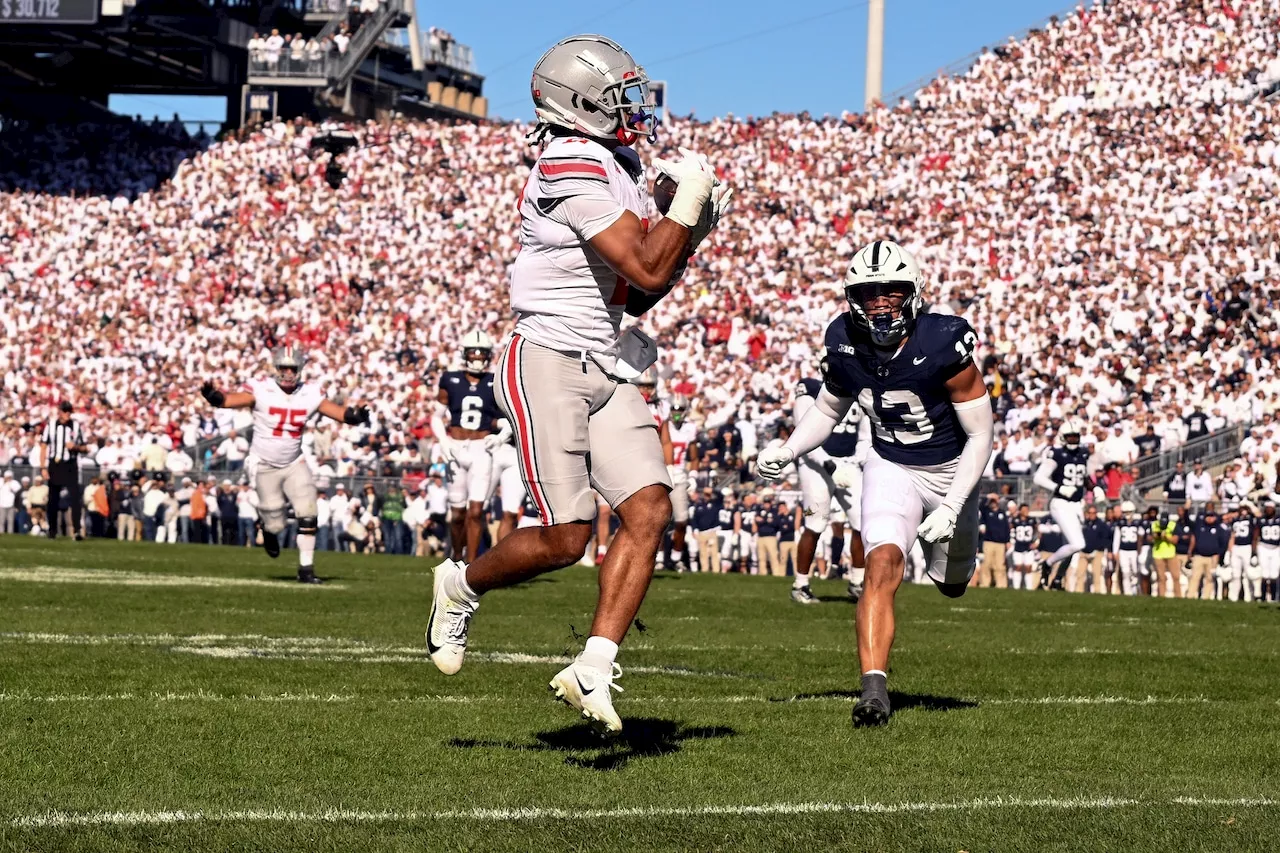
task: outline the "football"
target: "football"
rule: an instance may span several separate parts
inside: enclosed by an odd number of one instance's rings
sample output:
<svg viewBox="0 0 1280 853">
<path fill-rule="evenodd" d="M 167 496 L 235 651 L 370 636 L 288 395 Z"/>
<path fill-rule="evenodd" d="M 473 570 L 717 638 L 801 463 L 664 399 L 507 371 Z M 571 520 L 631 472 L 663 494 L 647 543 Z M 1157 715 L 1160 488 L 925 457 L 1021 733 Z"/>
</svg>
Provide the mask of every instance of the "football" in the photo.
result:
<svg viewBox="0 0 1280 853">
<path fill-rule="evenodd" d="M 658 211 L 665 216 L 668 212 L 678 185 L 674 178 L 664 173 L 660 173 L 658 177 L 655 179 L 652 196 Z"/>
</svg>

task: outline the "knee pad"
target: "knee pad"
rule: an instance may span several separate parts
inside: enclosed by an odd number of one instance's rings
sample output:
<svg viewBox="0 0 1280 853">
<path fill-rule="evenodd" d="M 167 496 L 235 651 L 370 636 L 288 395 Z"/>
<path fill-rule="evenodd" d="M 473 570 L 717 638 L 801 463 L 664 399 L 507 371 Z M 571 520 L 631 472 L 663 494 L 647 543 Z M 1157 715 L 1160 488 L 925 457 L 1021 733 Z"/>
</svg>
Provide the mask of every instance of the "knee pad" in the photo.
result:
<svg viewBox="0 0 1280 853">
<path fill-rule="evenodd" d="M 300 517 L 297 519 L 299 528 L 298 531 L 299 535 L 315 535 L 318 531 L 318 519 L 315 517 Z"/>
</svg>

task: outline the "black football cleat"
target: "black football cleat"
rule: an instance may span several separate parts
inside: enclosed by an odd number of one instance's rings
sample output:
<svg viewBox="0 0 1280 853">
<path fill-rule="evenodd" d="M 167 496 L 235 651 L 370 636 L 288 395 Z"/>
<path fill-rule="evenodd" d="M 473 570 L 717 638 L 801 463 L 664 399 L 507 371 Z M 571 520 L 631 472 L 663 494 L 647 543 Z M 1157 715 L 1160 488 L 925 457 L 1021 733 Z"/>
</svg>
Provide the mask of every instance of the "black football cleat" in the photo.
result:
<svg viewBox="0 0 1280 853">
<path fill-rule="evenodd" d="M 861 695 L 852 710 L 852 723 L 855 728 L 882 726 L 888 723 L 891 711 L 885 675 L 863 675 Z"/>
<path fill-rule="evenodd" d="M 274 559 L 278 557 L 280 553 L 280 546 L 278 536 L 264 529 L 262 532 L 263 544 L 264 550 L 268 557 Z"/>
<path fill-rule="evenodd" d="M 314 569 L 310 567 L 304 568 L 298 568 L 297 582 L 307 584 L 322 584 L 323 580 L 315 575 Z"/>
</svg>

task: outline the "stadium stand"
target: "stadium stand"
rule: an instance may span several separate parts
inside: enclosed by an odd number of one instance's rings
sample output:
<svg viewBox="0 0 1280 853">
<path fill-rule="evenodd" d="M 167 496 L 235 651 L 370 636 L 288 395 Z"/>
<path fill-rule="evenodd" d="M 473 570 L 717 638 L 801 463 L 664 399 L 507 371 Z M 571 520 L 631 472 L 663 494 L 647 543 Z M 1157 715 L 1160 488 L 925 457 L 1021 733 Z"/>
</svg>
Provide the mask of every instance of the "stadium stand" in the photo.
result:
<svg viewBox="0 0 1280 853">
<path fill-rule="evenodd" d="M 876 235 L 892 235 L 915 252 L 929 278 L 934 309 L 966 314 L 980 333 L 985 369 L 1002 429 L 984 488 L 1028 500 L 1027 472 L 1067 412 L 1087 420 L 1092 470 L 1105 485 L 1129 477 L 1152 503 L 1178 459 L 1242 463 L 1218 476 L 1244 490 L 1275 489 L 1280 455 L 1280 233 L 1264 223 L 1280 221 L 1280 146 L 1274 137 L 1278 0 L 1122 0 L 1062 17 L 982 54 L 966 72 L 938 77 L 905 101 L 859 114 L 671 119 L 659 147 L 689 146 L 706 154 L 739 190 L 735 214 L 693 263 L 680 288 L 643 321 L 663 345 L 662 390 L 696 394 L 696 421 L 736 433 L 743 463 L 785 422 L 795 378 L 811 372 L 819 328 L 841 308 L 840 277 L 854 248 Z M 372 430 L 328 424 L 314 431 L 314 456 L 333 479 L 424 471 L 439 458 L 427 430 L 435 377 L 457 357 L 458 330 L 480 326 L 499 339 L 510 327 L 504 280 L 516 247 L 514 202 L 528 174 L 527 125 L 398 120 L 349 126 L 360 144 L 345 156 L 348 180 L 335 192 L 305 151 L 319 128 L 308 122 L 276 122 L 211 143 L 168 129 L 122 123 L 108 127 L 111 157 L 97 126 L 6 127 L 0 150 L 0 177 L 0 467 L 30 460 L 34 431 L 62 398 L 75 401 L 86 431 L 135 460 L 154 437 L 189 450 L 196 473 L 219 466 L 214 443 L 198 444 L 207 412 L 195 392 L 204 377 L 231 384 L 263 369 L 269 347 L 288 341 L 305 345 L 334 398 L 367 402 L 376 414 Z M 743 479 L 721 468 L 694 483 Z"/>
</svg>

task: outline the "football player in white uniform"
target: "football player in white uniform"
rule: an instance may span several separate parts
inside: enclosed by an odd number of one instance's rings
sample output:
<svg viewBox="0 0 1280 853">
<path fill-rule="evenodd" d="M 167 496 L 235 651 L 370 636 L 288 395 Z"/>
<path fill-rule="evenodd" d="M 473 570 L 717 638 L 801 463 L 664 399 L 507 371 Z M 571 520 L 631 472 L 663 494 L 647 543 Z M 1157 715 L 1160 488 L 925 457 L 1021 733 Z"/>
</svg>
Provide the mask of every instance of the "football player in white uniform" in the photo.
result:
<svg viewBox="0 0 1280 853">
<path fill-rule="evenodd" d="M 862 469 L 870 443 L 869 419 L 861 417 L 859 406 L 850 408 L 843 421 L 836 425 L 831 435 L 822 445 L 796 459 L 798 477 L 803 500 L 804 527 L 797 545 L 796 564 L 791 599 L 800 604 L 816 604 L 820 601 L 812 592 L 810 586 L 811 569 L 816 551 L 830 524 L 831 560 L 829 574 L 834 576 L 840 565 L 845 545 L 845 525 L 849 527 L 851 567 L 848 577 L 850 596 L 856 601 L 860 595 L 865 571 L 865 559 L 861 539 L 861 509 Z M 798 423 L 813 405 L 822 385 L 820 379 L 802 378 L 796 386 L 792 414 Z M 843 517 L 833 521 L 833 508 L 839 508 Z M 819 373 L 824 372 L 819 358 Z"/>
<path fill-rule="evenodd" d="M 673 511 L 672 518 L 673 529 L 665 551 L 664 560 L 666 567 L 681 572 L 689 571 L 691 564 L 690 555 L 686 539 L 690 511 L 688 465 L 690 461 L 696 462 L 696 447 L 694 443 L 697 433 L 696 425 L 687 420 L 689 401 L 682 395 L 674 395 L 671 400 L 667 415 L 660 425 L 659 432 L 668 469 L 673 485 L 671 497 Z M 677 556 L 673 566 L 672 560 L 673 551 Z"/>
<path fill-rule="evenodd" d="M 450 532 L 454 559 L 462 560 L 464 542 L 467 558 L 475 559 L 483 526 L 484 508 L 490 493 L 493 452 L 505 440 L 495 437 L 496 423 L 500 416 L 495 397 L 493 373 L 487 371 L 494 344 L 489 335 L 482 330 L 474 330 L 462 339 L 463 369 L 441 373 L 437 398 L 441 410 L 432 418 L 431 427 L 449 464 Z M 442 412 L 449 416 L 448 425 L 443 421 Z"/>
<path fill-rule="evenodd" d="M 446 674 L 456 673 L 463 663 L 469 624 L 483 594 L 580 561 L 598 508 L 594 491 L 604 496 L 621 522 L 600 569 L 598 606 L 583 653 L 551 679 L 551 690 L 600 729 L 615 733 L 623 727 L 610 695 L 618 675 L 616 653 L 646 594 L 661 538 L 671 514 L 670 482 L 653 418 L 631 380 L 656 361 L 656 345 L 634 328 L 622 333 L 623 315 L 640 316 L 671 291 L 689 257 L 729 208 L 730 196 L 705 158 L 686 150 L 678 162 L 652 161 L 678 184 L 664 218 L 649 228 L 650 198 L 644 169 L 631 145 L 656 129 L 646 73 L 620 45 L 600 35 L 580 35 L 557 42 L 535 65 L 530 85 L 538 122 L 530 141 L 547 141 L 518 200 L 521 248 L 511 271 L 511 303 L 517 315 L 515 331 L 499 362 L 498 404 L 513 426 L 522 474 L 542 518 L 542 526 L 519 529 L 469 565 L 448 560 L 437 567 L 426 641 L 432 661 Z"/>
<path fill-rule="evenodd" d="M 488 494 L 485 502 L 487 506 L 495 494 L 500 493 L 502 512 L 495 543 L 506 537 L 516 528 L 523 513 L 527 492 L 522 479 L 510 424 L 505 418 L 498 421 L 499 432 L 485 439 L 486 444 L 492 448 L 492 469 Z"/>
<path fill-rule="evenodd" d="M 878 240 L 857 252 L 844 279 L 848 308 L 826 330 L 826 366 L 823 384 L 812 406 L 782 447 L 764 449 L 757 458 L 757 472 L 767 480 L 777 479 L 788 464 L 824 443 L 856 402 L 872 422 L 873 437 L 863 474 L 862 513 L 866 568 L 864 589 L 857 608 L 856 630 L 863 689 L 853 712 L 854 726 L 886 724 L 891 711 L 885 677 L 894 636 L 894 596 L 903 579 L 906 559 L 917 537 L 925 544 L 929 578 L 948 598 L 963 595 L 976 567 L 978 540 L 977 484 L 992 451 L 993 414 L 988 393 L 974 359 L 976 334 L 964 318 L 920 313 L 924 279 L 914 258 L 896 243 Z"/>
<path fill-rule="evenodd" d="M 318 382 L 301 382 L 306 357 L 298 346 L 283 346 L 272 352 L 275 379 L 257 379 L 248 383 L 243 391 L 224 393 L 207 380 L 201 387 L 202 396 L 212 407 L 233 409 L 252 408 L 253 434 L 247 466 L 259 499 L 258 514 L 262 529 L 264 551 L 273 559 L 280 553 L 279 535 L 286 526 L 286 499 L 292 507 L 298 522 L 297 546 L 299 551 L 298 582 L 321 583 L 314 573 L 313 562 L 318 525 L 317 493 L 311 471 L 303 456 L 302 441 L 305 422 L 316 412 L 344 424 L 357 425 L 369 423 L 369 412 L 365 406 L 342 407 L 326 398 Z"/>
</svg>

